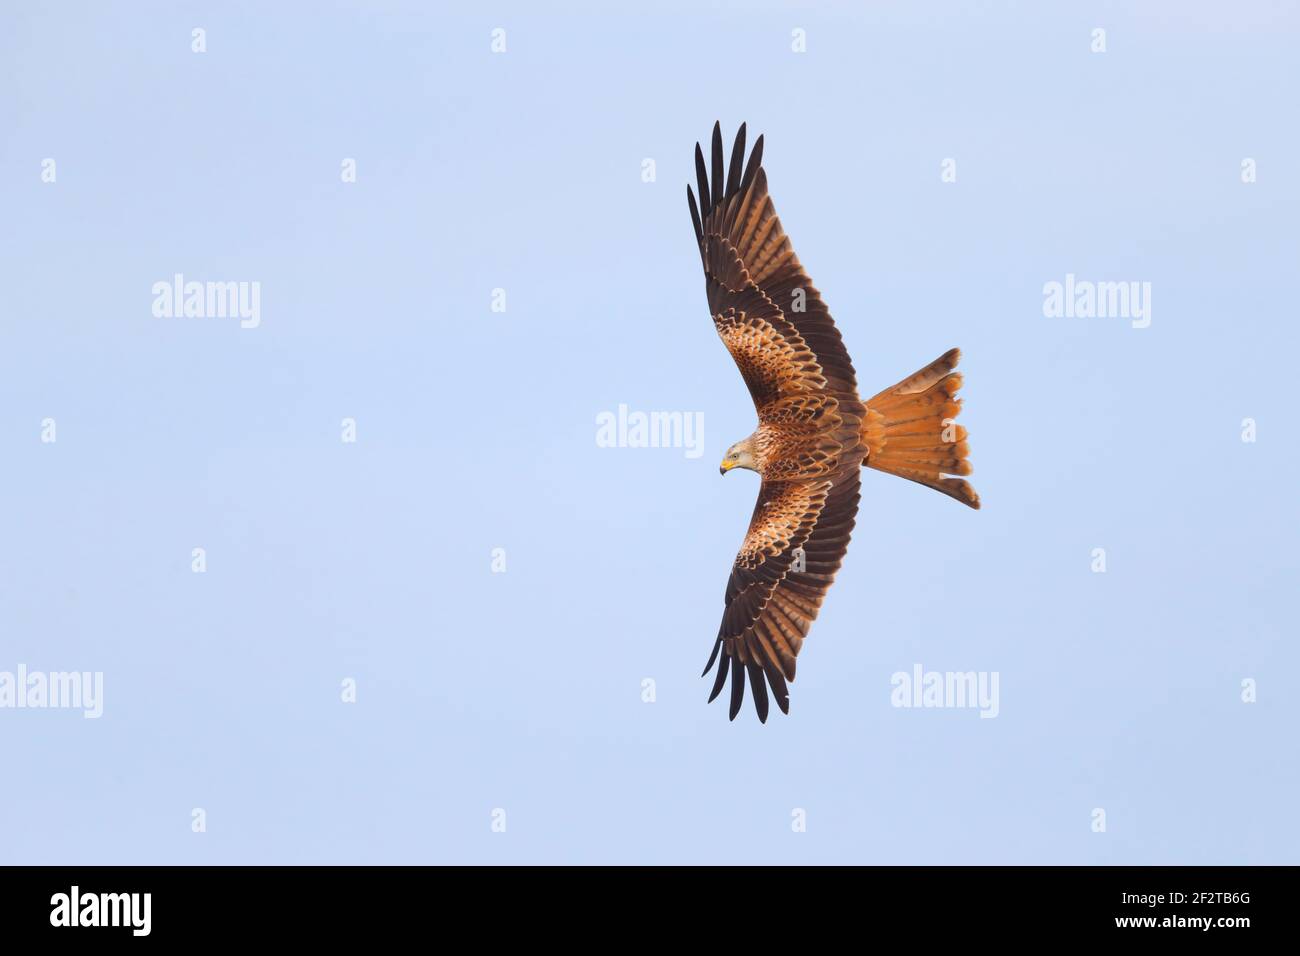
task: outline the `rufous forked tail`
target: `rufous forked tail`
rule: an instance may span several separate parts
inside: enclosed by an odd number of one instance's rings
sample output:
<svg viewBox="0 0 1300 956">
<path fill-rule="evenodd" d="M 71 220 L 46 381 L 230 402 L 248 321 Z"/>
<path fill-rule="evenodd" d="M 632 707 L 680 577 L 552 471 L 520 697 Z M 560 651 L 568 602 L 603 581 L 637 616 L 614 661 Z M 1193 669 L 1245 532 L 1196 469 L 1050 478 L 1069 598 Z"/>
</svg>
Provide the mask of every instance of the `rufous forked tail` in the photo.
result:
<svg viewBox="0 0 1300 956">
<path fill-rule="evenodd" d="M 865 466 L 927 485 L 975 509 L 980 507 L 979 496 L 967 481 L 960 477 L 971 474 L 966 429 L 954 421 L 960 411 L 962 401 L 955 396 L 962 383 L 962 374 L 953 371 L 961 358 L 959 349 L 951 349 L 926 367 L 868 400 L 861 433 L 869 452 L 862 462 Z"/>
</svg>

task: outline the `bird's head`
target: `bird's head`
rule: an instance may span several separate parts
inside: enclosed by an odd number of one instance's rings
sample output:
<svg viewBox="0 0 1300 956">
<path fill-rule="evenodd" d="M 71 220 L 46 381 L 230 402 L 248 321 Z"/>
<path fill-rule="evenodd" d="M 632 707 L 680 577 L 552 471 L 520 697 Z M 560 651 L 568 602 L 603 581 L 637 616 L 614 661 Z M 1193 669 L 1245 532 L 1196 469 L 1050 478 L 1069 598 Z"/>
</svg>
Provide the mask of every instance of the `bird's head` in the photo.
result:
<svg viewBox="0 0 1300 956">
<path fill-rule="evenodd" d="M 752 437 L 732 445 L 725 454 L 720 465 L 720 474 L 724 475 L 729 471 L 735 468 L 739 468 L 757 471 L 753 455 L 753 446 Z"/>
</svg>

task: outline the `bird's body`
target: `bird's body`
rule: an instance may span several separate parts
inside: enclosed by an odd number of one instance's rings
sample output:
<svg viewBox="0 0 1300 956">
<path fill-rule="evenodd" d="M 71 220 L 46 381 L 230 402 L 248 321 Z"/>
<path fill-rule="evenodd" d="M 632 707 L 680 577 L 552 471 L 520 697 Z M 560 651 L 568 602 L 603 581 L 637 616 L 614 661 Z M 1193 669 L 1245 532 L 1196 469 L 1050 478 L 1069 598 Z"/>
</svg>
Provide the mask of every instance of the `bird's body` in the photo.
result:
<svg viewBox="0 0 1300 956">
<path fill-rule="evenodd" d="M 730 447 L 719 470 L 750 469 L 762 475 L 759 499 L 727 585 L 723 618 L 706 672 L 720 662 L 710 701 L 720 693 L 731 673 L 731 719 L 743 703 L 746 672 L 760 719 L 767 719 L 769 686 L 783 712 L 788 712 L 788 683 L 795 677 L 795 659 L 846 551 L 857 513 L 861 467 L 871 467 L 922 483 L 977 509 L 980 501 L 966 480 L 948 476 L 969 474 L 964 429 L 952 422 L 960 408 L 956 349 L 865 402 L 859 396 L 854 368 L 829 312 L 793 252 L 768 195 L 760 137 L 742 173 L 746 127 L 740 127 L 725 180 L 720 126 L 714 125 L 710 171 L 697 143 L 695 164 L 702 205 L 687 188 L 714 323 L 753 397 L 759 422 L 754 434 Z"/>
<path fill-rule="evenodd" d="M 856 454 L 859 466 L 867 451 L 859 427 L 866 410 L 855 394 L 825 392 L 813 399 L 781 400 L 758 409 L 759 426 L 742 444 L 750 449 L 754 469 L 766 480 L 788 480 L 817 478 L 851 464 Z"/>
</svg>

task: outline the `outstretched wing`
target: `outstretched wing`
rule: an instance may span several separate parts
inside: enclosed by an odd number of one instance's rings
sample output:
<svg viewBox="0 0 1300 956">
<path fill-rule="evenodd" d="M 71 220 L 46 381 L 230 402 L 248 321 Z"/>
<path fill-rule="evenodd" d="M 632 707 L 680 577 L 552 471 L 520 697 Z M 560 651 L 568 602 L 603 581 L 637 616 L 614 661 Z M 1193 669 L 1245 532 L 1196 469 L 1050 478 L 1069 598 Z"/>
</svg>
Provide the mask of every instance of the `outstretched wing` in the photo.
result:
<svg viewBox="0 0 1300 956">
<path fill-rule="evenodd" d="M 776 586 L 786 574 L 800 549 L 812 533 L 832 485 L 826 478 L 798 481 L 764 481 L 746 535 L 733 565 L 725 594 L 725 607 L 718 639 L 733 639 L 742 635 L 759 616 Z"/>
<path fill-rule="evenodd" d="M 785 409 L 801 409 L 812 393 L 824 393 L 832 410 L 839 399 L 847 427 L 853 427 L 852 409 L 857 407 L 855 370 L 825 304 L 798 260 L 776 214 L 762 166 L 763 140 L 760 135 L 745 163 L 746 126 L 740 126 L 725 170 L 720 124 L 714 125 L 709 166 L 698 143 L 695 156 L 699 201 L 688 185 L 688 200 L 705 276 L 709 305 L 718 333 L 736 362 L 764 422 L 777 420 Z M 731 674 L 730 718 L 735 718 L 743 702 L 746 672 L 759 718 L 767 720 L 769 685 L 782 712 L 788 712 L 788 682 L 794 678 L 796 656 L 847 549 L 859 499 L 858 463 L 838 469 L 832 460 L 820 472 L 812 460 L 800 463 L 795 481 L 764 481 L 748 533 L 728 579 L 723 620 L 706 672 L 721 658 L 711 700 L 717 697 Z"/>
<path fill-rule="evenodd" d="M 796 391 L 825 388 L 856 394 L 855 371 L 828 309 L 798 260 L 775 212 L 762 165 L 763 137 L 759 137 L 743 169 L 746 128 L 742 123 L 732 148 L 729 168 L 725 173 L 720 125 L 716 123 L 712 133 L 711 172 L 707 171 L 702 150 L 697 142 L 695 156 L 700 205 L 688 184 L 688 200 L 705 274 L 709 305 L 721 338 L 735 359 L 759 409 L 769 400 Z"/>
<path fill-rule="evenodd" d="M 796 657 L 847 550 L 859 502 L 859 473 L 855 467 L 832 482 L 765 482 L 748 533 L 729 580 L 723 621 L 705 675 L 721 657 L 709 701 L 716 699 L 731 674 L 729 717 L 734 721 L 743 703 L 746 673 L 759 720 L 765 722 L 768 712 L 768 684 L 780 710 L 789 713 L 788 681 L 794 681 Z M 782 494 L 775 489 L 785 485 L 799 485 L 805 502 L 797 533 L 785 533 L 794 526 L 790 516 L 800 510 L 793 490 Z M 755 567 L 748 566 L 760 554 L 764 559 Z M 767 550 L 757 546 L 765 540 L 773 543 Z M 765 505 L 768 498 L 784 503 L 780 505 Z M 762 517 L 767 511 L 782 518 Z M 811 529 L 802 533 L 810 518 Z"/>
</svg>

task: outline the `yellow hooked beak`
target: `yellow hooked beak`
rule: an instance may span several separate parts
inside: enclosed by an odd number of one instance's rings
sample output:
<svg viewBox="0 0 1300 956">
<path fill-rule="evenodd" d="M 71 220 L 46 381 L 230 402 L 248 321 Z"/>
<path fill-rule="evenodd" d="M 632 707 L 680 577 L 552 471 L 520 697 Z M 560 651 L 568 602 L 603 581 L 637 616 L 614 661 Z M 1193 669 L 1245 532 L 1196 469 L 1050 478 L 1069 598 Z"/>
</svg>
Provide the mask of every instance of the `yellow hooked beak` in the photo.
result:
<svg viewBox="0 0 1300 956">
<path fill-rule="evenodd" d="M 735 467 L 735 463 L 724 459 L 720 465 L 719 474 L 724 475 L 729 470 Z"/>
</svg>

